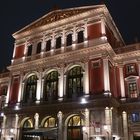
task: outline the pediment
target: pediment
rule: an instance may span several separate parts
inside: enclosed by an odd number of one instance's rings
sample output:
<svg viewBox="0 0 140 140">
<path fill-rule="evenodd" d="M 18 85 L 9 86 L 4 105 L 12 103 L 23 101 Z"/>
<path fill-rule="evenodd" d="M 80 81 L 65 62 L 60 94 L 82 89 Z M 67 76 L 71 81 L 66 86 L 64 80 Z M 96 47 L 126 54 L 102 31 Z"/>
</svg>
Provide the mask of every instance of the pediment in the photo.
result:
<svg viewBox="0 0 140 140">
<path fill-rule="evenodd" d="M 103 7 L 103 5 L 96 5 L 92 6 L 89 6 L 74 8 L 65 9 L 61 10 L 56 10 L 49 13 L 37 20 L 24 28 L 12 35 L 23 33 L 21 32 L 24 32 L 29 31 L 34 29 L 45 25 L 48 24 L 64 19 L 80 14 L 86 12 L 90 10 L 92 10 Z"/>
</svg>

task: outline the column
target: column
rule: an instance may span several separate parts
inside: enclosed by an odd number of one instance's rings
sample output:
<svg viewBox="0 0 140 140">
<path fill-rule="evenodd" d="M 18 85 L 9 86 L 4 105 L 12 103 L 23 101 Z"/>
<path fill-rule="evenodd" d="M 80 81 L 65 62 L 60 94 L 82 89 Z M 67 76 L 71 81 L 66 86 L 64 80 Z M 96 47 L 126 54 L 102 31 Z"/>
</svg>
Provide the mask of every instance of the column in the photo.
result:
<svg viewBox="0 0 140 140">
<path fill-rule="evenodd" d="M 37 101 L 40 101 L 41 93 L 41 85 L 42 77 L 42 73 L 40 71 L 39 75 L 39 79 L 37 81 L 37 88 L 36 95 Z"/>
<path fill-rule="evenodd" d="M 64 90 L 64 65 L 62 65 L 60 66 L 60 70 L 59 83 L 58 81 L 59 86 L 58 91 L 59 89 L 58 93 L 58 96 L 60 100 L 63 98 Z"/>
<path fill-rule="evenodd" d="M 52 35 L 51 46 L 52 44 L 51 49 L 51 55 L 55 54 L 54 53 L 55 45 L 55 36 L 54 31 Z"/>
<path fill-rule="evenodd" d="M 103 65 L 104 79 L 104 87 L 105 93 L 106 91 L 109 92 L 110 90 L 110 85 L 109 74 L 109 70 L 108 59 L 106 58 L 104 59 L 103 60 Z"/>
<path fill-rule="evenodd" d="M 16 43 L 14 43 L 14 47 L 13 56 L 13 60 L 15 56 L 16 47 Z"/>
<path fill-rule="evenodd" d="M 10 92 L 12 81 L 12 75 L 10 75 L 10 80 L 9 81 L 7 93 L 6 100 L 6 101 L 7 106 L 9 102 Z"/>
<path fill-rule="evenodd" d="M 6 139 L 4 138 L 5 134 L 6 124 L 6 116 L 4 114 L 3 119 L 2 128 L 1 132 L 2 130 L 1 135 L 1 140 L 2 140 Z"/>
<path fill-rule="evenodd" d="M 15 116 L 15 140 L 18 140 L 19 138 L 19 132 L 18 125 L 19 117 L 17 113 Z"/>
<path fill-rule="evenodd" d="M 83 128 L 83 132 L 85 140 L 88 140 L 89 138 L 89 109 L 86 108 L 85 111 L 85 131 Z"/>
<path fill-rule="evenodd" d="M 123 128 L 124 140 L 128 140 L 128 127 L 127 114 L 124 110 L 122 113 L 123 124 Z"/>
<path fill-rule="evenodd" d="M 112 140 L 112 109 L 108 107 L 106 107 L 105 110 L 105 121 L 104 130 L 106 134 L 106 137 L 108 137 L 108 140 Z"/>
<path fill-rule="evenodd" d="M 44 78 L 42 79 L 41 88 L 41 95 L 40 96 L 42 100 L 44 96 L 43 97 L 44 85 Z"/>
<path fill-rule="evenodd" d="M 23 80 L 23 73 L 21 73 L 20 76 L 20 81 L 19 85 L 20 83 L 19 88 L 18 101 L 19 104 L 21 100 L 22 90 L 25 88 L 22 86 L 23 82 L 22 84 Z"/>
<path fill-rule="evenodd" d="M 39 114 L 37 112 L 34 116 L 35 122 L 35 129 L 38 129 L 39 127 Z"/>
<path fill-rule="evenodd" d="M 73 42 L 74 46 L 76 43 L 77 38 L 76 31 L 76 27 L 74 25 L 72 38 Z"/>
<path fill-rule="evenodd" d="M 87 21 L 84 26 L 85 26 L 84 35 L 84 41 L 87 41 L 88 37 L 87 28 Z"/>
<path fill-rule="evenodd" d="M 57 115 L 58 119 L 58 140 L 63 140 L 63 115 L 61 111 L 59 111 Z"/>
<path fill-rule="evenodd" d="M 45 35 L 44 33 L 43 38 L 43 40 L 41 46 L 41 57 L 45 56 L 44 55 L 45 50 L 46 48 Z"/>
<path fill-rule="evenodd" d="M 88 62 L 86 62 L 84 63 L 85 67 L 84 78 L 83 89 L 84 87 L 83 91 L 85 94 L 89 94 L 89 67 Z"/>
<path fill-rule="evenodd" d="M 106 33 L 105 29 L 105 25 L 104 18 L 102 18 L 101 21 L 101 29 L 102 35 L 103 37 Z"/>
<path fill-rule="evenodd" d="M 120 78 L 120 82 L 121 94 L 121 98 L 125 98 L 125 93 L 124 80 L 123 69 L 122 65 L 121 67 L 119 67 Z"/>
<path fill-rule="evenodd" d="M 138 68 L 139 70 L 138 69 L 139 73 L 139 77 L 140 75 L 140 61 L 138 64 Z"/>
<path fill-rule="evenodd" d="M 64 77 L 63 83 L 64 81 L 63 85 L 63 89 L 64 91 L 63 92 L 65 98 L 66 96 L 66 85 L 67 87 L 66 83 L 67 79 L 67 75 L 65 73 L 64 75 L 63 79 Z"/>
</svg>

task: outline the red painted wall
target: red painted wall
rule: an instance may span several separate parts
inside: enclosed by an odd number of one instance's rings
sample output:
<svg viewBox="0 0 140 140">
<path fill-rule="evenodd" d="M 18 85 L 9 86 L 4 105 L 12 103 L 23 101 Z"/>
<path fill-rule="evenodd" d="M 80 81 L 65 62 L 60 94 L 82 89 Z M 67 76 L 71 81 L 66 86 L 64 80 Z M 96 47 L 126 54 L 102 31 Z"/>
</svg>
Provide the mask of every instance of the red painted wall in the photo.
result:
<svg viewBox="0 0 140 140">
<path fill-rule="evenodd" d="M 116 80 L 115 70 L 114 66 L 110 63 L 109 64 L 109 70 L 110 84 L 110 90 L 113 96 L 116 97 L 117 97 L 117 93 Z"/>
<path fill-rule="evenodd" d="M 116 67 L 115 72 L 116 76 L 116 80 L 117 92 L 117 97 L 121 97 L 121 93 L 120 80 L 120 74 L 119 69 L 120 68 Z"/>
<path fill-rule="evenodd" d="M 97 23 L 97 24 L 90 25 L 87 27 L 88 37 L 89 40 L 98 38 L 102 36 L 101 29 L 101 23 Z"/>
<path fill-rule="evenodd" d="M 24 56 L 24 53 L 25 45 L 20 46 L 16 47 L 15 54 L 14 60 L 15 59 L 20 58 Z"/>
<path fill-rule="evenodd" d="M 13 76 L 13 80 L 11 86 L 10 94 L 10 98 L 9 102 L 12 103 L 16 103 L 18 100 L 19 84 L 19 77 L 14 78 Z"/>
<path fill-rule="evenodd" d="M 90 60 L 89 65 L 89 77 L 90 89 L 89 87 L 91 94 L 97 94 L 102 93 L 104 88 L 103 79 L 103 64 L 101 59 L 98 59 L 94 60 Z M 93 65 L 94 61 L 96 61 L 99 60 L 100 66 L 99 67 L 95 67 L 94 69 Z"/>
</svg>

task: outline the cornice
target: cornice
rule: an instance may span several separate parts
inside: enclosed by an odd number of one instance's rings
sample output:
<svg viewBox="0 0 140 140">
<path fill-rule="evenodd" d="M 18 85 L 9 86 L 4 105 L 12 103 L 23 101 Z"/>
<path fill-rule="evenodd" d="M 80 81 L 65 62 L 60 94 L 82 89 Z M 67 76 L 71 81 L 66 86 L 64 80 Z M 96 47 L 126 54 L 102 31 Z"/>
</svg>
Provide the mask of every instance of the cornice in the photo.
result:
<svg viewBox="0 0 140 140">
<path fill-rule="evenodd" d="M 111 47 L 108 43 L 103 43 L 105 44 L 102 44 L 95 46 L 94 45 L 90 47 L 85 47 L 79 50 L 76 50 L 60 54 L 47 57 L 36 60 L 31 61 L 29 62 L 25 62 L 21 64 L 12 65 L 8 67 L 9 70 L 14 72 L 15 71 L 31 70 L 35 70 L 39 68 L 44 68 L 57 66 L 61 64 L 65 64 L 70 63 L 77 61 L 79 61 L 81 62 L 92 57 L 99 56 L 100 54 L 103 55 L 105 54 L 105 52 L 112 56 L 114 55 L 113 51 Z"/>
<path fill-rule="evenodd" d="M 35 28 L 27 29 L 33 24 L 38 21 L 41 19 L 39 19 L 36 21 L 27 26 L 19 31 L 13 34 L 13 36 L 15 39 L 19 39 L 24 38 L 31 35 L 36 34 L 40 32 L 44 32 L 43 31 L 52 29 L 56 28 L 60 28 L 62 26 L 66 25 L 70 23 L 78 22 L 82 20 L 84 20 L 88 18 L 93 17 L 93 15 L 96 16 L 94 15 L 99 15 L 99 13 L 103 12 L 103 8 L 101 7 L 100 7 L 96 9 L 91 8 L 88 10 L 84 10 L 84 12 L 74 15 L 71 16 L 65 19 L 57 20 L 56 21 L 51 23 L 52 22 L 38 26 L 33 27 Z"/>
</svg>

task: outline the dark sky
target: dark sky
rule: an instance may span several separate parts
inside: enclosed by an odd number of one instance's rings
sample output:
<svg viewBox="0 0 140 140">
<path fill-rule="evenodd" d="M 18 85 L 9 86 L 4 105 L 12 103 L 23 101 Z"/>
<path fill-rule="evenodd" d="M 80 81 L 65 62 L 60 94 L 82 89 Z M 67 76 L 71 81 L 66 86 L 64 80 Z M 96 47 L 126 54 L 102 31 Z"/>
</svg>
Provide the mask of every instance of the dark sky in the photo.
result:
<svg viewBox="0 0 140 140">
<path fill-rule="evenodd" d="M 14 38 L 13 40 L 12 34 L 37 19 L 46 14 L 53 9 L 53 8 L 56 4 L 59 8 L 67 8 L 83 6 L 89 5 L 100 4 L 102 0 L 1 0 L 0 3 L 0 59 L 0 70 L 4 69 L 6 66 L 10 65 L 12 57 L 14 42 Z M 136 36 L 140 41 L 140 0 L 104 0 L 104 1 L 110 12 L 126 44 L 128 44 L 133 43 Z"/>
</svg>

